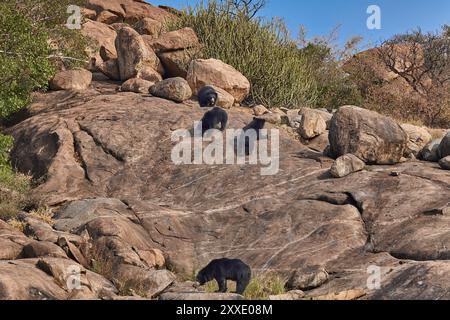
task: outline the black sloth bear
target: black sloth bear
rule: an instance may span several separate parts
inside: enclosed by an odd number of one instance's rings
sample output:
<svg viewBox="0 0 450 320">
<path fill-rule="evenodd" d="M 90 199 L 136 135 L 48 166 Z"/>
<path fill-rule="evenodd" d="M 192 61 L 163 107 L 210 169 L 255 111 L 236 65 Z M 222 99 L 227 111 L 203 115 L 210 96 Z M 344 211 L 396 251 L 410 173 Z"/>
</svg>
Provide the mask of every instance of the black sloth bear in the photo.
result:
<svg viewBox="0 0 450 320">
<path fill-rule="evenodd" d="M 252 122 L 247 125 L 247 126 L 243 128 L 243 131 L 246 132 L 252 129 L 256 131 L 258 141 L 260 138 L 260 129 L 261 131 L 264 127 L 266 122 L 266 120 L 258 118 L 255 117 Z"/>
<path fill-rule="evenodd" d="M 243 132 L 242 136 L 238 137 L 236 137 L 235 142 L 235 148 L 236 146 L 235 152 L 242 156 L 244 155 L 239 152 L 245 151 L 245 155 L 247 156 L 254 150 L 256 141 L 250 141 L 250 138 L 245 134 L 247 134 L 249 130 L 255 130 L 256 134 L 256 139 L 258 142 L 261 138 L 261 134 L 260 129 L 261 131 L 264 127 L 266 122 L 266 120 L 258 118 L 254 118 L 253 121 L 243 128 Z M 241 149 L 240 148 L 242 145 L 239 143 L 244 143 L 245 150 Z M 241 140 L 245 138 L 245 141 Z"/>
<path fill-rule="evenodd" d="M 242 295 L 250 282 L 251 278 L 251 271 L 250 267 L 240 260 L 236 259 L 232 260 L 228 259 L 218 259 L 214 260 L 198 273 L 196 281 L 203 285 L 213 280 L 217 281 L 219 288 L 219 293 L 227 293 L 227 280 L 235 281 L 237 286 L 236 292 Z"/>
<path fill-rule="evenodd" d="M 219 107 L 214 107 L 213 109 L 205 113 L 205 114 L 202 120 L 202 135 L 204 135 L 206 131 L 210 130 L 211 129 L 220 129 L 218 130 L 223 131 L 226 129 L 228 121 L 228 115 L 224 110 Z"/>
<path fill-rule="evenodd" d="M 210 107 L 214 107 L 216 104 L 218 100 L 218 94 L 215 89 L 210 86 L 204 86 L 203 88 L 199 90 L 198 95 L 197 93 L 199 103 L 201 108 Z"/>
</svg>

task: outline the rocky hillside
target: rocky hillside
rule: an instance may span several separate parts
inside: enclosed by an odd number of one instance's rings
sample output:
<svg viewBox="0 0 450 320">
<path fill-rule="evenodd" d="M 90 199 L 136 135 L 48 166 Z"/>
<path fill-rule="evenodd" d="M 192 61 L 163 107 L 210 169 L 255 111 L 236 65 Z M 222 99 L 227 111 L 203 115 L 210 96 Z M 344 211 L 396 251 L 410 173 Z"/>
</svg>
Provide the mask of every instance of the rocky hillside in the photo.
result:
<svg viewBox="0 0 450 320">
<path fill-rule="evenodd" d="M 165 33 L 161 24 L 167 19 L 176 19 L 174 12 L 130 0 L 89 0 L 91 6 L 83 10 L 88 18 L 82 29 L 84 33 L 97 41 L 99 47 L 91 48 L 95 60 L 91 70 L 62 71 L 51 81 L 53 91 L 36 95 L 26 118 L 6 130 L 16 141 L 11 155 L 14 165 L 22 172 L 31 173 L 39 183 L 33 193 L 55 211 L 50 222 L 24 212 L 18 217 L 24 226 L 23 232 L 0 220 L 0 299 L 243 299 L 235 294 L 209 294 L 189 281 L 193 274 L 215 258 L 240 258 L 251 266 L 255 275 L 274 273 L 289 279 L 288 290 L 299 290 L 278 298 L 411 299 L 450 299 L 450 232 L 450 132 L 402 124 L 373 112 L 351 106 L 342 107 L 332 113 L 325 110 L 268 110 L 261 106 L 250 108 L 239 105 L 249 92 L 250 84 L 244 75 L 219 60 L 196 60 L 186 64 L 186 51 L 201 48 L 194 32 L 188 29 Z M 242 128 L 256 116 L 267 119 L 269 128 L 280 128 L 280 172 L 272 176 L 261 176 L 259 165 L 176 165 L 171 161 L 172 131 L 189 128 L 204 115 L 193 95 L 205 84 L 215 85 L 220 94 L 220 105 L 228 109 L 231 128 Z M 367 288 L 369 266 L 381 267 L 381 288 L 377 290 Z M 81 287 L 73 290 L 69 281 L 74 269 L 81 271 Z"/>
</svg>

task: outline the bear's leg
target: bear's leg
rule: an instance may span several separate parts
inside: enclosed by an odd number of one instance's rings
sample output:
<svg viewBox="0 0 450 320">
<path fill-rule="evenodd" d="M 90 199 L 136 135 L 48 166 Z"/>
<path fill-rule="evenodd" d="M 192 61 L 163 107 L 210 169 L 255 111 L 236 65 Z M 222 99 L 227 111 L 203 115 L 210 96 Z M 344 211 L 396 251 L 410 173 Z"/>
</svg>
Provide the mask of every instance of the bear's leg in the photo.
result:
<svg viewBox="0 0 450 320">
<path fill-rule="evenodd" d="M 222 278 L 216 279 L 217 282 L 219 287 L 219 291 L 218 292 L 222 293 L 226 293 L 227 291 L 227 283 L 226 279 Z"/>
<path fill-rule="evenodd" d="M 241 277 L 237 282 L 237 288 L 236 293 L 240 294 L 241 295 L 243 294 L 247 287 L 250 282 L 250 277 L 244 276 L 245 277 Z"/>
</svg>

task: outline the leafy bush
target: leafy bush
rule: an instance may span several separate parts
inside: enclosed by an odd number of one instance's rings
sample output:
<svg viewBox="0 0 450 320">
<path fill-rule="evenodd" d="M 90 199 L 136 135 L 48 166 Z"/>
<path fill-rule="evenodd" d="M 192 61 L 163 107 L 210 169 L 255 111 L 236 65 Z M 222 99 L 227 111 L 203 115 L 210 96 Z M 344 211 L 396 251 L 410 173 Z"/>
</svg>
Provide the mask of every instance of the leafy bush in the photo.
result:
<svg viewBox="0 0 450 320">
<path fill-rule="evenodd" d="M 47 89 L 48 82 L 55 72 L 54 64 L 58 63 L 60 67 L 70 68 L 84 63 L 84 50 L 86 42 L 78 30 L 69 30 L 65 25 L 68 18 L 67 8 L 69 4 L 80 4 L 84 2 L 79 0 L 75 1 L 69 0 L 58 1 L 46 0 L 37 1 L 27 0 L 4 0 L 0 5 L 0 118 L 6 118 L 24 107 L 29 101 L 30 93 L 35 90 Z"/>
<path fill-rule="evenodd" d="M 12 6 L 2 2 L 0 6 L 0 83 L 0 117 L 4 118 L 24 107 L 28 101 L 30 93 L 36 89 L 45 89 L 49 79 L 53 73 L 53 69 L 48 59 L 49 51 L 47 43 L 47 35 L 39 30 L 33 29 L 31 21 L 20 13 L 16 12 Z"/>
<path fill-rule="evenodd" d="M 246 102 L 250 104 L 254 103 L 263 104 L 270 107 L 275 106 L 295 107 L 314 104 L 318 98 L 318 91 L 307 56 L 289 36 L 286 26 L 281 20 L 265 21 L 259 18 L 252 18 L 244 11 L 240 11 L 228 1 L 219 2 L 212 0 L 207 3 L 200 3 L 194 8 L 190 7 L 186 9 L 185 13 L 178 21 L 167 27 L 172 30 L 184 27 L 190 27 L 194 29 L 204 47 L 202 53 L 198 57 L 219 59 L 236 68 L 248 78 L 252 85 L 250 96 Z"/>
</svg>

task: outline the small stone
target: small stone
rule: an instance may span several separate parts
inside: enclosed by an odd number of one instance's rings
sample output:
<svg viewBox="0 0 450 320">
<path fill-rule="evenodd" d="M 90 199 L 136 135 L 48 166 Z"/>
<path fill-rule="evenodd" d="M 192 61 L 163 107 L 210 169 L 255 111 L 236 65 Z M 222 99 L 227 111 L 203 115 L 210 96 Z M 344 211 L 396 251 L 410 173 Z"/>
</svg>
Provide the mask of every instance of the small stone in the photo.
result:
<svg viewBox="0 0 450 320">
<path fill-rule="evenodd" d="M 349 175 L 356 172 L 361 171 L 365 168 L 365 163 L 359 158 L 352 154 L 348 154 L 336 159 L 330 170 L 331 175 L 336 178 L 341 178 Z"/>
</svg>

